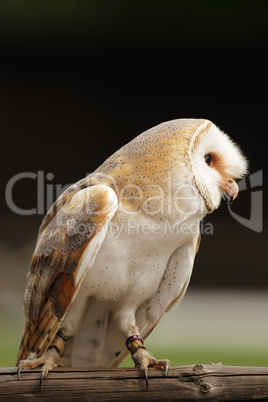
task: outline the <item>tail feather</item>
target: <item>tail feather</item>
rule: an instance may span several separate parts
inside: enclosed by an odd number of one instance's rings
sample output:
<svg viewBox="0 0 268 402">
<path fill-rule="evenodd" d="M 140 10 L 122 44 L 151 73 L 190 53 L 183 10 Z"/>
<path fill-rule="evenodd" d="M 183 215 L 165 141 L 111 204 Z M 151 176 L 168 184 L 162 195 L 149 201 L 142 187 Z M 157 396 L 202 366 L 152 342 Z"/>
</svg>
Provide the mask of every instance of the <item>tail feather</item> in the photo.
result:
<svg viewBox="0 0 268 402">
<path fill-rule="evenodd" d="M 29 358 L 33 354 L 35 358 L 40 357 L 47 349 L 52 342 L 58 330 L 61 323 L 62 319 L 58 319 L 55 315 L 52 310 L 50 301 L 48 299 L 43 307 L 41 314 L 39 319 L 32 322 L 28 321 L 25 326 L 21 341 L 17 360 L 16 365 L 19 365 L 20 360 L 24 360 Z"/>
</svg>

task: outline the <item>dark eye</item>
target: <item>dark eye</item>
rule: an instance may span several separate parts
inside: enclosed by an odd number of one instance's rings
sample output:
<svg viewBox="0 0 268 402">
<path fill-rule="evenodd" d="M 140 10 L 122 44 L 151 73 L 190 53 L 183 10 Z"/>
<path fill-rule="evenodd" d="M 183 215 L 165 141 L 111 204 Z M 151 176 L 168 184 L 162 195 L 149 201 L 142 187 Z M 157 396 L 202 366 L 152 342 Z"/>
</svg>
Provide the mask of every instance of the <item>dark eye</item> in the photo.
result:
<svg viewBox="0 0 268 402">
<path fill-rule="evenodd" d="M 210 165 L 211 161 L 212 157 L 211 159 L 211 154 L 209 153 L 210 154 L 206 154 L 204 158 L 205 158 L 205 161 L 208 166 Z"/>
</svg>

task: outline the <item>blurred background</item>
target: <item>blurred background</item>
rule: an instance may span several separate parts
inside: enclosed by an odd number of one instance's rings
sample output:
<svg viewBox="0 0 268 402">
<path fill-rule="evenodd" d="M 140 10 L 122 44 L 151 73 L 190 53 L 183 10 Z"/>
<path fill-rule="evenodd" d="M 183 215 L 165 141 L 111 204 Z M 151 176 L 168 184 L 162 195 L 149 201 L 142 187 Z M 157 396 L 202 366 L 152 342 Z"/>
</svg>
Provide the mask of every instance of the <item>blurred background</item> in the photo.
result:
<svg viewBox="0 0 268 402">
<path fill-rule="evenodd" d="M 112 153 L 140 133 L 161 122 L 172 119 L 189 117 L 210 119 L 239 143 L 250 163 L 250 176 L 242 183 L 240 195 L 229 211 L 225 203 L 212 215 L 207 217 L 205 223 L 212 231 L 204 232 L 189 288 L 179 309 L 165 316 L 148 340 L 147 346 L 156 357 L 170 358 L 172 365 L 217 362 L 228 364 L 264 366 L 268 364 L 267 338 L 268 334 L 267 309 L 268 305 L 267 234 L 267 211 L 264 200 L 266 156 L 268 3 L 264 1 L 197 1 L 145 0 L 141 1 L 77 0 L 36 1 L 2 0 L 0 6 L 0 180 L 1 184 L 0 295 L 0 366 L 14 366 L 24 322 L 21 307 L 27 272 L 40 224 L 47 209 L 63 188 L 90 173 Z"/>
</svg>

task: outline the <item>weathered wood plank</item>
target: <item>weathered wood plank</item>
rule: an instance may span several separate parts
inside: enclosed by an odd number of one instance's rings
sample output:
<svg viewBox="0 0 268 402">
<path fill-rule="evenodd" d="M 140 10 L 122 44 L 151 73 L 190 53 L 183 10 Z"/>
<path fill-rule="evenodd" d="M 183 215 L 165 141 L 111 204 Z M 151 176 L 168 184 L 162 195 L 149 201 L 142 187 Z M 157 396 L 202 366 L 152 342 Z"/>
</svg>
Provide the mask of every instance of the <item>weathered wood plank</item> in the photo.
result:
<svg viewBox="0 0 268 402">
<path fill-rule="evenodd" d="M 215 401 L 268 400 L 268 368 L 224 366 L 211 364 L 209 365 L 193 365 L 170 368 L 168 376 L 164 378 L 162 370 L 149 369 L 149 389 L 147 390 L 141 373 L 134 368 L 90 369 L 57 368 L 51 372 L 43 382 L 41 391 L 39 387 L 40 370 L 22 371 L 20 382 L 17 377 L 16 368 L 0 368 L 0 401 L 21 401 L 25 400 L 38 401 L 42 400 L 49 401 L 71 400 L 76 401 L 117 401 L 130 400 L 149 401 L 158 400 L 165 401 L 174 400 L 187 401 L 192 400 Z"/>
</svg>

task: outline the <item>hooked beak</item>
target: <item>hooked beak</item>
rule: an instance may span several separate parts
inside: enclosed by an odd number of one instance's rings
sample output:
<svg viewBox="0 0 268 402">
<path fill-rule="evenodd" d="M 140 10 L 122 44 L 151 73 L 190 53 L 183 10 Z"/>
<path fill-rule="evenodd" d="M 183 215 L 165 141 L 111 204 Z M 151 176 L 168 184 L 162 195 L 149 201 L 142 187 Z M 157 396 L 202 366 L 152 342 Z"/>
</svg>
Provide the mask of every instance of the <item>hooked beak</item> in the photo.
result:
<svg viewBox="0 0 268 402">
<path fill-rule="evenodd" d="M 239 191 L 239 188 L 236 182 L 232 179 L 228 179 L 227 181 L 221 183 L 220 185 L 223 191 L 229 195 L 231 203 L 237 196 Z"/>
</svg>

